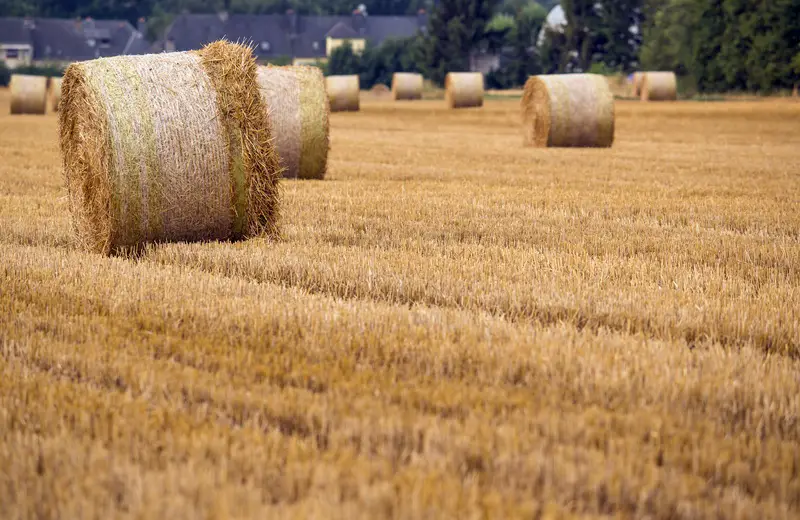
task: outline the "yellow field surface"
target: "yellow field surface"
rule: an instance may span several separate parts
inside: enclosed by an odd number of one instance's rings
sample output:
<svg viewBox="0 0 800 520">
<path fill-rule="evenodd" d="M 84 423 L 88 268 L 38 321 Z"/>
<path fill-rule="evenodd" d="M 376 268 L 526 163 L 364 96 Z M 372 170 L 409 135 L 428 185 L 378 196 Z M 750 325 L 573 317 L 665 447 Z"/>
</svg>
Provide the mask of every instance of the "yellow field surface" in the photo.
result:
<svg viewBox="0 0 800 520">
<path fill-rule="evenodd" d="M 0 96 L 0 518 L 549 518 L 619 516 L 633 518 L 798 518 L 800 506 L 800 104 L 789 101 L 642 104 L 618 102 L 616 141 L 612 149 L 525 149 L 519 124 L 519 101 L 489 100 L 482 110 L 447 111 L 442 101 L 362 103 L 362 112 L 332 114 L 330 171 L 326 181 L 284 182 L 282 240 L 151 246 L 140 258 L 104 257 L 79 251 L 72 237 L 60 168 L 56 116 L 9 116 L 7 91 Z"/>
</svg>

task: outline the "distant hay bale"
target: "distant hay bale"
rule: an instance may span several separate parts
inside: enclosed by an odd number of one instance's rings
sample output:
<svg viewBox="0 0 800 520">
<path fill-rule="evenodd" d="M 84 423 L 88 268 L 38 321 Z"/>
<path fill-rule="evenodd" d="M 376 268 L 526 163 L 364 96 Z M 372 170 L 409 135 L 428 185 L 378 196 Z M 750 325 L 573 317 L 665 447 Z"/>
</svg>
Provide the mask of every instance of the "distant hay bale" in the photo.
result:
<svg viewBox="0 0 800 520">
<path fill-rule="evenodd" d="M 10 114 L 34 114 L 38 115 L 45 114 L 47 103 L 47 77 L 16 74 L 12 74 L 10 82 L 10 92 L 11 96 L 10 109 Z"/>
<path fill-rule="evenodd" d="M 370 93 L 377 96 L 385 96 L 389 95 L 391 91 L 390 91 L 389 87 L 382 83 L 377 83 L 370 89 Z"/>
<path fill-rule="evenodd" d="M 326 89 L 329 100 L 331 112 L 348 111 L 358 111 L 360 106 L 359 101 L 360 88 L 359 83 L 359 77 L 356 75 L 347 75 L 343 76 L 328 76 L 326 79 Z"/>
<path fill-rule="evenodd" d="M 51 109 L 55 112 L 59 111 L 59 107 L 61 95 L 62 78 L 54 78 L 56 77 L 50 79 L 50 84 L 49 88 L 51 104 Z"/>
<path fill-rule="evenodd" d="M 393 74 L 392 83 L 392 94 L 394 100 L 417 100 L 422 99 L 423 83 L 423 75 L 416 73 L 409 73 L 399 72 Z"/>
<path fill-rule="evenodd" d="M 484 79 L 482 73 L 457 73 L 451 72 L 446 75 L 445 82 L 445 95 L 447 103 L 450 108 L 456 108 L 479 107 L 483 106 L 484 88 Z"/>
<path fill-rule="evenodd" d="M 325 177 L 329 145 L 329 109 L 324 80 L 321 70 L 317 67 L 303 66 L 293 66 L 279 67 L 270 66 L 258 68 L 258 79 L 261 95 L 269 110 L 268 118 L 283 171 L 283 176 L 288 178 L 321 179 Z"/>
<path fill-rule="evenodd" d="M 641 97 L 641 87 L 644 76 L 644 72 L 634 72 L 633 74 L 631 86 L 632 88 L 632 92 L 634 97 Z"/>
<path fill-rule="evenodd" d="M 568 74 L 564 75 L 543 75 L 529 78 L 525 85 L 523 97 L 521 102 L 526 146 L 549 147 L 611 147 L 614 136 L 614 99 L 605 77 L 595 74 Z"/>
<path fill-rule="evenodd" d="M 675 73 L 671 72 L 646 72 L 643 76 L 641 85 L 640 98 L 643 101 L 673 101 L 677 99 L 677 79 Z"/>
<path fill-rule="evenodd" d="M 257 66 L 249 48 L 222 41 L 209 44 L 199 51 L 107 58 L 72 64 L 64 75 L 60 114 L 60 142 L 73 224 L 81 244 L 89 250 L 106 253 L 136 249 L 149 242 L 239 239 L 277 231 L 280 165 L 273 147 L 264 103 L 257 87 Z"/>
</svg>

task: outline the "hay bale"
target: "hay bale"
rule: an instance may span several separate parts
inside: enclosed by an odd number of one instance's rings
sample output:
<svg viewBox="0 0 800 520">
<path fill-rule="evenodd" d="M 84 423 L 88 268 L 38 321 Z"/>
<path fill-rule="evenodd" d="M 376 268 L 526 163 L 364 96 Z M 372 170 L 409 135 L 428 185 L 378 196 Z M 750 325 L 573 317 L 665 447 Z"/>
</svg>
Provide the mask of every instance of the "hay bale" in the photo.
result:
<svg viewBox="0 0 800 520">
<path fill-rule="evenodd" d="M 359 98 L 360 90 L 359 77 L 356 75 L 344 75 L 342 76 L 330 76 L 326 77 L 326 88 L 329 100 L 331 112 L 348 111 L 359 111 Z"/>
<path fill-rule="evenodd" d="M 522 101 L 523 126 L 525 135 L 524 145 L 542 147 L 608 147 L 612 145 L 614 136 L 614 99 L 604 76 L 593 74 L 538 75 L 528 79 L 525 85 Z"/>
<path fill-rule="evenodd" d="M 257 88 L 257 66 L 249 48 L 223 41 L 210 44 L 199 51 L 107 58 L 72 64 L 66 71 L 63 81 L 60 114 L 60 141 L 73 224 L 82 245 L 92 251 L 106 253 L 136 249 L 149 242 L 240 239 L 266 233 L 277 233 L 280 167 L 265 116 L 267 110 Z"/>
<path fill-rule="evenodd" d="M 392 94 L 394 100 L 417 100 L 422 99 L 423 83 L 423 75 L 415 73 L 403 73 L 399 72 L 393 74 L 392 83 Z"/>
<path fill-rule="evenodd" d="M 632 81 L 631 85 L 632 89 L 632 95 L 635 97 L 641 97 L 641 87 L 644 76 L 644 72 L 637 72 L 639 71 L 633 73 Z"/>
<path fill-rule="evenodd" d="M 62 78 L 54 78 L 56 77 L 50 79 L 49 94 L 51 104 L 51 108 L 53 112 L 58 112 L 60 103 L 61 95 Z"/>
<path fill-rule="evenodd" d="M 482 73 L 457 73 L 451 72 L 446 75 L 445 82 L 445 95 L 447 103 L 450 108 L 456 108 L 479 107 L 483 106 L 484 86 L 484 79 Z"/>
<path fill-rule="evenodd" d="M 391 93 L 390 89 L 385 84 L 381 83 L 377 83 L 370 89 L 370 93 L 376 96 L 382 97 L 387 96 Z"/>
<path fill-rule="evenodd" d="M 642 79 L 640 97 L 641 101 L 673 101 L 677 99 L 677 79 L 675 73 L 671 72 L 646 72 Z"/>
<path fill-rule="evenodd" d="M 303 66 L 291 66 L 281 67 L 270 66 L 258 68 L 258 81 L 262 99 L 269 108 L 268 119 L 278 155 L 280 159 L 284 178 L 323 179 L 326 171 L 329 142 L 329 109 L 324 80 L 321 70 L 317 67 Z"/>
<path fill-rule="evenodd" d="M 10 82 L 10 91 L 11 95 L 10 114 L 45 114 L 47 103 L 47 85 L 48 81 L 48 77 L 16 74 L 12 74 Z"/>
</svg>

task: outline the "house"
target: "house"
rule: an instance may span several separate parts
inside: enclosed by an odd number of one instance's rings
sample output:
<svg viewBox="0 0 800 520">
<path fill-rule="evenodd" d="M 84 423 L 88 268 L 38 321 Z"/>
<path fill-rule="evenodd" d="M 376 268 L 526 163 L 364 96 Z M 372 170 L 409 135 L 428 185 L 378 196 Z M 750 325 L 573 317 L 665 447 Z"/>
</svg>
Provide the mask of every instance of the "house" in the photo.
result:
<svg viewBox="0 0 800 520">
<path fill-rule="evenodd" d="M 0 57 L 10 68 L 33 63 L 66 63 L 103 57 L 127 54 L 143 54 L 149 52 L 149 45 L 141 33 L 127 21 L 113 20 L 33 18 L 0 18 Z"/>
<path fill-rule="evenodd" d="M 162 47 L 165 51 L 186 51 L 200 48 L 206 44 L 221 38 L 252 43 L 257 60 L 267 61 L 279 58 L 288 58 L 295 64 L 325 61 L 335 49 L 346 41 L 350 42 L 356 52 L 361 52 L 367 44 L 379 45 L 388 38 L 408 38 L 425 31 L 427 27 L 427 16 L 423 9 L 416 16 L 369 16 L 365 10 L 358 9 L 348 16 L 312 16 L 298 15 L 292 10 L 276 15 L 241 15 L 224 13 L 210 14 L 183 14 L 178 16 L 166 31 Z"/>
</svg>

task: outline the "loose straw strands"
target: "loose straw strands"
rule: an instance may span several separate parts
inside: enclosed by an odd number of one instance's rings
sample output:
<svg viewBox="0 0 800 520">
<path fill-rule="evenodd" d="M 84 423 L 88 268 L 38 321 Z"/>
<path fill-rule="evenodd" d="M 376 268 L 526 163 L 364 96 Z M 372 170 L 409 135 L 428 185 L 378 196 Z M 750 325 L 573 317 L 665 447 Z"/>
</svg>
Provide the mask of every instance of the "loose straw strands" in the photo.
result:
<svg viewBox="0 0 800 520">
<path fill-rule="evenodd" d="M 608 147 L 612 145 L 614 137 L 614 99 L 607 82 L 603 76 L 592 74 L 570 74 L 566 75 L 549 75 L 530 77 L 526 83 L 521 104 L 523 119 L 524 143 L 528 146 L 547 147 Z"/>
<path fill-rule="evenodd" d="M 329 99 L 330 112 L 349 111 L 358 111 L 360 107 L 359 100 L 360 88 L 358 75 L 347 75 L 345 76 L 330 76 L 326 77 L 326 88 Z"/>
<path fill-rule="evenodd" d="M 106 253 L 138 247 L 147 242 L 231 239 L 277 233 L 279 192 L 277 184 L 281 171 L 264 114 L 268 111 L 257 89 L 255 61 L 249 48 L 225 42 L 215 42 L 198 51 L 100 59 L 71 65 L 64 76 L 60 113 L 60 141 L 72 217 L 79 241 L 89 250 Z"/>
<path fill-rule="evenodd" d="M 10 82 L 10 92 L 11 96 L 10 109 L 10 114 L 31 114 L 40 115 L 45 114 L 47 105 L 47 87 L 48 79 L 43 76 L 34 76 L 30 75 L 12 74 Z"/>
<path fill-rule="evenodd" d="M 261 95 L 269 109 L 268 117 L 277 152 L 284 170 L 284 178 L 321 179 L 325 177 L 329 144 L 329 108 L 324 79 L 321 71 L 318 67 L 299 66 L 277 67 L 259 67 L 258 78 Z"/>
</svg>

